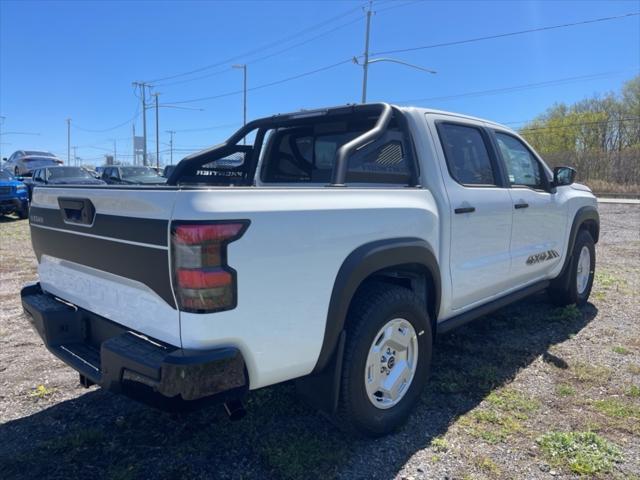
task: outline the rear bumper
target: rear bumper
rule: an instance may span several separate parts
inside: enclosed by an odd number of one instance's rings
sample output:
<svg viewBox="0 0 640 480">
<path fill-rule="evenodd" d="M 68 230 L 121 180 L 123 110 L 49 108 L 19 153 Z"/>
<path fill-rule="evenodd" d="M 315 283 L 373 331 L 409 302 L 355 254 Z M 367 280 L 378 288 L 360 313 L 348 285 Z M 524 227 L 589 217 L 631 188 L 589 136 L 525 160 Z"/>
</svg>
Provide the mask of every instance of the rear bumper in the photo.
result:
<svg viewBox="0 0 640 480">
<path fill-rule="evenodd" d="M 242 397 L 248 389 L 248 381 L 244 360 L 239 350 L 230 346 L 206 351 L 180 349 L 149 338 L 83 309 L 61 302 L 51 295 L 42 291 L 38 283 L 22 289 L 21 294 L 23 307 L 31 323 L 43 340 L 47 349 L 67 364 L 79 372 L 86 384 L 94 383 L 115 392 L 122 393 L 155 406 L 173 408 L 182 401 L 205 400 L 229 401 Z"/>
</svg>

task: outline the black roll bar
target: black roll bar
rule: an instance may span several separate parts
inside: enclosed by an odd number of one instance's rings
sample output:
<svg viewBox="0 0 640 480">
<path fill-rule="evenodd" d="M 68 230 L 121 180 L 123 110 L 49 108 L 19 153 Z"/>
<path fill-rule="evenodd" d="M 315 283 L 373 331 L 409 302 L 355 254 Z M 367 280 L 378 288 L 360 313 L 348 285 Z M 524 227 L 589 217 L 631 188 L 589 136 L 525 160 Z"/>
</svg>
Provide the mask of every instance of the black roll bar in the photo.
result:
<svg viewBox="0 0 640 480">
<path fill-rule="evenodd" d="M 341 115 L 358 112 L 369 112 L 373 114 L 380 109 L 379 117 L 373 128 L 340 147 L 336 153 L 336 159 L 332 174 L 332 180 L 329 186 L 345 186 L 346 175 L 348 167 L 348 158 L 353 152 L 378 139 L 384 134 L 393 115 L 394 108 L 386 103 L 376 103 L 374 104 L 352 105 L 276 115 L 262 118 L 251 121 L 238 130 L 222 143 L 207 149 L 191 154 L 178 163 L 167 181 L 167 185 L 177 185 L 181 177 L 196 166 L 209 162 L 213 155 L 224 155 L 232 152 L 234 147 L 245 137 L 254 130 L 284 127 L 290 125 L 295 125 L 307 121 L 311 122 L 319 117 L 326 116 Z"/>
<path fill-rule="evenodd" d="M 345 183 L 349 157 L 353 152 L 374 141 L 384 134 L 391 119 L 393 111 L 391 106 L 386 103 L 380 103 L 381 110 L 381 114 L 373 128 L 343 145 L 338 150 L 336 154 L 336 160 L 334 165 L 331 186 L 345 186 Z"/>
</svg>

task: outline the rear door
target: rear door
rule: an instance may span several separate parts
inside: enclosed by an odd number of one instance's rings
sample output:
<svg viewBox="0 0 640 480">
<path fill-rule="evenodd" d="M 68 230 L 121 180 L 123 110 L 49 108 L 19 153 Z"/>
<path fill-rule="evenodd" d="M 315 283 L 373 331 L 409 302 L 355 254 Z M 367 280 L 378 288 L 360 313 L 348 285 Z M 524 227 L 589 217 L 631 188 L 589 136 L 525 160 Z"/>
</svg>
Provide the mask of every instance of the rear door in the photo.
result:
<svg viewBox="0 0 640 480">
<path fill-rule="evenodd" d="M 551 188 L 543 165 L 530 149 L 517 137 L 507 132 L 495 131 L 494 136 L 498 151 L 506 170 L 513 209 L 513 226 L 511 238 L 511 252 L 512 262 L 510 276 L 514 281 L 521 285 L 541 279 L 561 261 L 563 251 L 567 217 L 565 206 Z"/>
<path fill-rule="evenodd" d="M 468 122 L 441 120 L 436 123 L 447 169 L 444 180 L 449 199 L 451 222 L 450 272 L 452 281 L 452 309 L 462 309 L 487 300 L 509 288 L 510 246 L 512 219 L 512 203 L 497 161 L 489 134 L 482 125 Z"/>
<path fill-rule="evenodd" d="M 180 342 L 179 316 L 171 284 L 168 238 L 169 220 L 177 191 L 170 188 L 131 188 L 115 187 L 65 188 L 41 187 L 35 190 L 30 211 L 31 239 L 39 263 L 38 270 L 42 288 L 58 297 L 132 329 L 177 346 Z"/>
</svg>

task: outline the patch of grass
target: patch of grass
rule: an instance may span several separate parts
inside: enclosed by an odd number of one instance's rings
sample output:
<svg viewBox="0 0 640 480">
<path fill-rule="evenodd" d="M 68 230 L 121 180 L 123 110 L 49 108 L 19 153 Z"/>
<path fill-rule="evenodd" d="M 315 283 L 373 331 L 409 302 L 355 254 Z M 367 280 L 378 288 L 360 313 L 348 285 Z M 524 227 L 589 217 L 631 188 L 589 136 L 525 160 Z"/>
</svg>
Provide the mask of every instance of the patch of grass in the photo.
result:
<svg viewBox="0 0 640 480">
<path fill-rule="evenodd" d="M 38 385 L 37 387 L 32 390 L 29 394 L 30 397 L 38 399 L 45 399 L 51 396 L 55 391 L 54 389 L 50 389 L 43 385 Z"/>
<path fill-rule="evenodd" d="M 607 383 L 611 375 L 611 371 L 609 368 L 597 365 L 582 363 L 576 363 L 573 367 L 573 371 L 577 380 L 582 383 L 601 384 Z"/>
<path fill-rule="evenodd" d="M 451 369 L 445 369 L 434 372 L 433 385 L 436 390 L 442 393 L 462 393 L 468 391 L 469 376 L 463 372 Z"/>
<path fill-rule="evenodd" d="M 438 452 L 444 452 L 448 451 L 449 447 L 448 443 L 444 438 L 440 437 L 436 437 L 431 441 L 431 445 L 437 453 Z"/>
<path fill-rule="evenodd" d="M 640 419 L 640 407 L 634 406 L 615 398 L 611 398 L 603 400 L 595 401 L 593 404 L 598 411 L 610 417 L 623 418 L 627 418 L 636 417 Z"/>
<path fill-rule="evenodd" d="M 616 346 L 612 348 L 612 350 L 613 352 L 621 355 L 626 355 L 630 354 L 630 351 L 624 347 L 622 346 Z"/>
<path fill-rule="evenodd" d="M 497 464 L 489 457 L 480 457 L 476 459 L 476 465 L 483 471 L 489 474 L 494 475 L 500 475 L 501 471 Z"/>
<path fill-rule="evenodd" d="M 628 285 L 625 279 L 621 278 L 610 272 L 604 271 L 596 271 L 595 276 L 594 282 L 597 286 L 602 288 L 606 290 L 618 290 L 623 289 Z"/>
<path fill-rule="evenodd" d="M 490 444 L 496 444 L 506 441 L 512 434 L 522 431 L 522 426 L 515 417 L 496 411 L 489 409 L 479 409 L 460 419 L 459 423 L 466 433 L 476 438 L 480 438 Z"/>
<path fill-rule="evenodd" d="M 535 399 L 527 396 L 520 392 L 512 388 L 508 388 L 496 392 L 492 392 L 486 399 L 493 406 L 503 411 L 510 412 L 516 412 L 526 419 L 528 414 L 536 410 L 540 407 L 539 402 Z"/>
<path fill-rule="evenodd" d="M 567 306 L 556 308 L 551 311 L 547 318 L 547 320 L 554 322 L 570 322 L 575 321 L 582 318 L 582 312 L 574 305 L 567 305 Z"/>
<path fill-rule="evenodd" d="M 628 372 L 634 375 L 640 375 L 640 365 L 634 364 L 630 364 L 627 368 Z"/>
<path fill-rule="evenodd" d="M 65 454 L 73 455 L 73 450 L 90 448 L 102 442 L 104 438 L 104 433 L 100 430 L 88 428 L 88 429 L 80 430 L 44 443 L 45 448 L 59 454 Z"/>
<path fill-rule="evenodd" d="M 633 398 L 639 398 L 640 396 L 640 387 L 636 385 L 632 385 L 626 392 L 626 395 Z"/>
<path fill-rule="evenodd" d="M 276 476 L 283 479 L 291 479 L 308 478 L 310 472 L 324 472 L 325 477 L 334 477 L 334 471 L 346 458 L 348 453 L 345 449 L 311 433 L 298 433 L 294 435 L 287 435 L 282 438 L 277 438 L 283 435 L 277 435 L 270 441 L 266 441 L 260 445 L 261 458 L 269 468 L 273 470 Z"/>
<path fill-rule="evenodd" d="M 558 395 L 563 397 L 572 396 L 575 394 L 575 391 L 572 386 L 571 386 L 567 384 L 561 384 L 556 387 L 556 392 Z"/>
<path fill-rule="evenodd" d="M 610 472 L 613 464 L 622 460 L 622 455 L 618 447 L 602 437 L 593 432 L 552 432 L 544 435 L 536 440 L 551 463 L 555 465 L 568 467 L 572 472 L 583 475 L 592 475 Z"/>
</svg>

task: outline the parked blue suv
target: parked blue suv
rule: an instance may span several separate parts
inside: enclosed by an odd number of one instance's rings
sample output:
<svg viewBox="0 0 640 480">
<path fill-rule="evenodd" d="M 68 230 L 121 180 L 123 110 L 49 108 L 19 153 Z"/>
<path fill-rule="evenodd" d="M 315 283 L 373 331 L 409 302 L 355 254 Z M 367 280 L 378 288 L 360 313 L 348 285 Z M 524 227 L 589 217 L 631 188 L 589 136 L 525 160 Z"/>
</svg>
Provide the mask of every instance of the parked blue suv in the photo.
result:
<svg viewBox="0 0 640 480">
<path fill-rule="evenodd" d="M 15 213 L 22 219 L 27 219 L 29 210 L 28 193 L 27 186 L 16 178 L 8 170 L 0 170 L 0 215 Z"/>
</svg>

